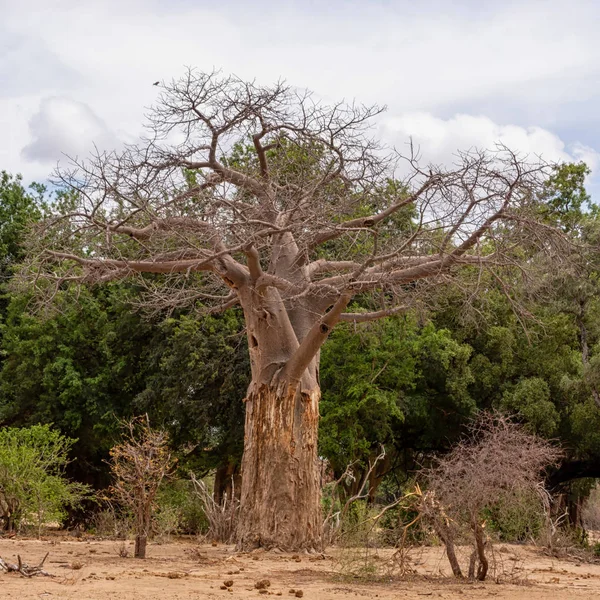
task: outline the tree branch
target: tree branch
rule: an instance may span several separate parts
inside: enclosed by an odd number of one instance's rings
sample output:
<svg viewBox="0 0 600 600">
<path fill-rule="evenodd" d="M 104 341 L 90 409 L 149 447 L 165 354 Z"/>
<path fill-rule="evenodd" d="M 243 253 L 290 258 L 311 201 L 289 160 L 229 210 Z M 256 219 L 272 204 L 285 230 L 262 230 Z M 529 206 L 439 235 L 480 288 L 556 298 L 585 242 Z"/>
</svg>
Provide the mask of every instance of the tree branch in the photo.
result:
<svg viewBox="0 0 600 600">
<path fill-rule="evenodd" d="M 342 223 L 339 226 L 332 230 L 317 234 L 309 244 L 309 248 L 312 249 L 319 245 L 331 240 L 335 239 L 348 232 L 360 228 L 372 228 L 398 211 L 405 206 L 412 204 L 427 190 L 439 182 L 439 177 L 432 177 L 425 182 L 417 191 L 405 198 L 393 204 L 383 211 L 368 216 L 356 218 Z"/>
<path fill-rule="evenodd" d="M 358 323 L 376 320 L 382 318 L 406 312 L 409 307 L 402 305 L 401 305 L 387 309 L 383 309 L 378 311 L 369 312 L 347 313 L 341 313 L 339 321 Z"/>
<path fill-rule="evenodd" d="M 204 259 L 181 260 L 167 261 L 136 261 L 109 259 L 86 259 L 73 254 L 58 252 L 47 250 L 45 253 L 55 259 L 71 260 L 87 268 L 100 270 L 108 268 L 146 273 L 153 273 L 162 274 L 193 271 L 215 271 L 214 267 L 210 264 L 210 260 Z"/>
<path fill-rule="evenodd" d="M 341 315 L 351 300 L 353 294 L 345 292 L 341 294 L 328 312 L 312 326 L 293 355 L 289 360 L 284 368 L 284 376 L 286 380 L 295 383 L 300 380 L 304 372 L 318 352 L 321 347 L 331 332 L 332 328 L 339 322 Z"/>
</svg>

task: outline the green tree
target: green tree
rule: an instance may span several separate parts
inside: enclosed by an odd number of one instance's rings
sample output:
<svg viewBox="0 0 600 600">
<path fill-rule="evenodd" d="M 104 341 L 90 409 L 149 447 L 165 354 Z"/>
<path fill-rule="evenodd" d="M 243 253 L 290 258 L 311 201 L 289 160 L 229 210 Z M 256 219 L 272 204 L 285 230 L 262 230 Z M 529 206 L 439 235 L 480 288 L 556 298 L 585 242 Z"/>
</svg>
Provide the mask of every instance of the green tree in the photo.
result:
<svg viewBox="0 0 600 600">
<path fill-rule="evenodd" d="M 399 458 L 406 458 L 406 454 L 447 446 L 449 439 L 458 435 L 461 425 L 476 408 L 467 388 L 473 379 L 468 364 L 471 350 L 467 345 L 456 343 L 448 330 L 438 329 L 431 323 L 422 326 L 412 315 L 390 318 L 356 327 L 349 325 L 339 326 L 323 348 L 321 373 L 324 392 L 321 406 L 320 451 L 329 461 L 338 478 L 350 463 L 357 462 L 354 468 L 355 480 L 345 485 L 347 495 L 355 495 L 367 483 L 371 499 L 383 477 L 398 467 Z M 372 471 L 370 482 L 365 481 L 369 464 L 379 452 L 381 443 L 386 447 L 386 458 Z"/>
<path fill-rule="evenodd" d="M 69 453 L 76 440 L 64 436 L 47 425 L 38 425 L 28 428 L 0 428 L 0 505 L 5 528 L 10 531 L 21 526 L 24 521 L 35 522 L 39 536 L 44 524 L 50 521 L 61 521 L 66 515 L 66 506 L 74 507 L 90 492 L 86 486 L 71 482 L 65 476 L 65 469 L 69 461 Z"/>
<path fill-rule="evenodd" d="M 28 426 L 40 423 L 52 423 L 64 434 L 77 440 L 73 449 L 80 460 L 69 466 L 69 473 L 79 480 L 101 487 L 107 483 L 107 469 L 103 462 L 112 444 L 118 436 L 118 419 L 130 415 L 133 398 L 145 388 L 144 347 L 152 341 L 153 326 L 134 313 L 125 301 L 127 290 L 117 285 L 94 290 L 64 291 L 56 298 L 56 311 L 50 315 L 28 313 L 28 296 L 16 294 L 11 300 L 4 330 L 2 349 L 5 357 L 0 374 L 0 423 L 12 426 Z"/>
<path fill-rule="evenodd" d="M 45 203 L 44 199 L 46 191 L 44 187 L 38 184 L 32 184 L 30 193 L 22 186 L 22 179 L 21 175 L 13 176 L 4 171 L 0 171 L 0 284 L 5 283 L 11 274 L 11 267 L 21 259 L 24 253 L 23 244 L 23 239 L 29 224 L 33 220 L 38 220 L 42 215 L 42 211 Z"/>
<path fill-rule="evenodd" d="M 232 475 L 239 482 L 239 469 L 243 444 L 244 406 L 242 399 L 249 383 L 250 371 L 248 351 L 243 335 L 243 320 L 238 311 L 229 311 L 221 315 L 198 316 L 184 313 L 167 319 L 158 325 L 158 333 L 144 354 L 144 363 L 147 373 L 145 389 L 134 398 L 135 411 L 149 413 L 155 423 L 160 423 L 168 431 L 173 445 L 180 450 L 180 464 L 197 472 L 206 472 L 211 469 L 217 469 L 217 479 L 215 483 L 215 497 L 218 501 L 230 488 Z"/>
</svg>

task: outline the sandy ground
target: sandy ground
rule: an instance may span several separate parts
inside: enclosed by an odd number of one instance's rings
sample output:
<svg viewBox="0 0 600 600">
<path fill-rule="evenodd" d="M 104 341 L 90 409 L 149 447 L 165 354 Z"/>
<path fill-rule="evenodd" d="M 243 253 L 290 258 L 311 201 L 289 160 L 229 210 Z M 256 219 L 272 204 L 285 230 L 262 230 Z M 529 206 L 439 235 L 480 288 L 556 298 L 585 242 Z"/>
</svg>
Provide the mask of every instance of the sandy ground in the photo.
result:
<svg viewBox="0 0 600 600">
<path fill-rule="evenodd" d="M 411 558 L 416 573 L 407 579 L 367 582 L 341 574 L 353 553 L 334 551 L 323 556 L 264 553 L 241 554 L 226 546 L 198 545 L 190 541 L 175 541 L 163 544 L 149 544 L 147 560 L 120 557 L 121 542 L 55 537 L 42 540 L 0 539 L 0 556 L 15 563 L 17 554 L 30 564 L 35 564 L 49 551 L 45 567 L 55 578 L 38 577 L 27 579 L 15 573 L 0 574 L 0 598 L 26 599 L 123 600 L 246 599 L 276 596 L 295 598 L 297 589 L 306 600 L 326 600 L 352 598 L 409 600 L 426 598 L 469 599 L 476 600 L 489 597 L 514 600 L 577 599 L 600 598 L 600 565 L 555 560 L 544 556 L 535 548 L 504 546 L 497 549 L 496 555 L 501 562 L 505 580 L 513 583 L 476 583 L 458 582 L 447 576 L 446 560 L 440 548 L 424 548 Z M 271 583 L 262 594 L 254 585 L 265 578 Z M 383 564 L 388 557 L 383 553 L 379 559 Z M 230 589 L 220 589 L 227 581 Z M 132 553 L 132 544 L 127 544 L 128 551 Z"/>
</svg>

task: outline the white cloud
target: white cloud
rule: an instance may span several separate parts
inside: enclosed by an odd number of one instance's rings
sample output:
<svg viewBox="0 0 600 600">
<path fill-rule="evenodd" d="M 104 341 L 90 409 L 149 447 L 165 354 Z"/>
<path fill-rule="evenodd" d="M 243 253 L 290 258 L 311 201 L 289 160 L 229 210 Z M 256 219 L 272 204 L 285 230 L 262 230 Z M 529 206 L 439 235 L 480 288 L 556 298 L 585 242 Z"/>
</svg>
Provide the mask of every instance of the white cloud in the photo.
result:
<svg viewBox="0 0 600 600">
<path fill-rule="evenodd" d="M 64 63 L 43 40 L 37 38 L 33 39 L 28 35 L 4 31 L 0 37 L 0 80 L 2 84 L 0 88 L 0 96 L 14 96 L 34 93 L 38 94 L 46 90 L 67 89 L 74 87 L 80 80 L 78 72 Z"/>
<path fill-rule="evenodd" d="M 588 146 L 578 143 L 573 143 L 570 148 L 570 153 L 576 161 L 584 161 L 592 171 L 593 175 L 597 175 L 600 164 L 600 152 Z"/>
<path fill-rule="evenodd" d="M 452 164 L 456 150 L 483 149 L 492 149 L 499 143 L 523 155 L 528 155 L 533 159 L 539 156 L 546 161 L 585 161 L 591 169 L 596 169 L 600 164 L 600 154 L 593 149 L 581 144 L 567 145 L 561 138 L 549 131 L 538 126 L 527 127 L 497 124 L 488 117 L 460 114 L 448 119 L 443 119 L 426 112 L 415 112 L 388 119 L 383 126 L 383 136 L 394 142 L 399 151 L 403 152 L 403 146 L 411 139 L 420 152 L 424 161 L 439 164 Z"/>
<path fill-rule="evenodd" d="M 253 3 L 228 0 L 215 4 L 200 0 L 104 0 L 100 2 L 23 0 L 3 3 L 0 27 L 0 56 L 0 137 L 11 142 L 0 147 L 0 168 L 23 171 L 25 178 L 41 164 L 31 162 L 58 152 L 82 152 L 93 136 L 109 140 L 112 132 L 121 140 L 134 138 L 140 133 L 144 109 L 157 97 L 152 81 L 180 76 L 186 64 L 210 71 L 214 67 L 268 84 L 284 76 L 291 84 L 312 89 L 328 100 L 355 99 L 367 103 L 389 104 L 391 116 L 383 131 L 401 145 L 409 134 L 422 136 L 441 157 L 474 141 L 480 144 L 497 141 L 499 135 L 527 150 L 577 156 L 597 161 L 597 151 L 584 145 L 600 148 L 600 132 L 594 137 L 581 126 L 595 116 L 600 89 L 600 39 L 596 33 L 600 7 L 594 0 L 572 0 L 567 11 L 562 0 L 524 0 L 520 2 L 491 3 L 461 0 L 450 3 L 442 0 L 350 2 L 336 0 L 326 3 L 265 0 Z M 560 107 L 576 100 L 585 102 L 566 126 L 560 120 Z M 40 103 L 50 95 L 62 98 L 63 106 L 46 107 L 46 115 L 41 115 Z M 569 138 L 569 127 L 585 132 L 585 139 Z M 437 122 L 431 115 L 447 119 Z"/>
<path fill-rule="evenodd" d="M 71 156 L 86 155 L 95 144 L 100 149 L 109 150 L 119 145 L 118 140 L 103 121 L 84 103 L 61 97 L 49 97 L 42 100 L 39 110 L 31 119 L 29 124 L 32 141 L 23 148 L 22 155 L 28 160 L 44 163 L 56 163 L 63 154 Z"/>
</svg>

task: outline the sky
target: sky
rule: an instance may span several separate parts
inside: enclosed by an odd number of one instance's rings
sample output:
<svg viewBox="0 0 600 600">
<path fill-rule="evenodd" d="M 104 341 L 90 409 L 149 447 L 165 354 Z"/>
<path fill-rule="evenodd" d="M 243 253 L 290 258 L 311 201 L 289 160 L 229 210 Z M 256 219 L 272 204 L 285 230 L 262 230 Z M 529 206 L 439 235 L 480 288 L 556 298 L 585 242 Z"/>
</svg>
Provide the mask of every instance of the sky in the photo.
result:
<svg viewBox="0 0 600 600">
<path fill-rule="evenodd" d="M 552 160 L 585 160 L 592 169 L 589 187 L 600 199 L 600 34 L 600 0 L 522 0 L 518 2 L 478 0 L 321 0 L 206 1 L 202 0 L 0 0 L 0 170 L 23 174 L 25 181 L 45 181 L 59 160 L 66 163 L 65 156 L 85 156 L 94 145 L 108 150 L 136 140 L 143 132 L 144 115 L 160 93 L 152 82 L 180 77 L 187 67 L 221 71 L 269 85 L 282 78 L 295 87 L 310 89 L 324 101 L 355 100 L 361 103 L 387 105 L 387 111 L 377 119 L 379 138 L 402 151 L 412 138 L 426 161 L 449 163 L 457 150 L 490 148 L 500 141 L 518 151 Z"/>
</svg>

